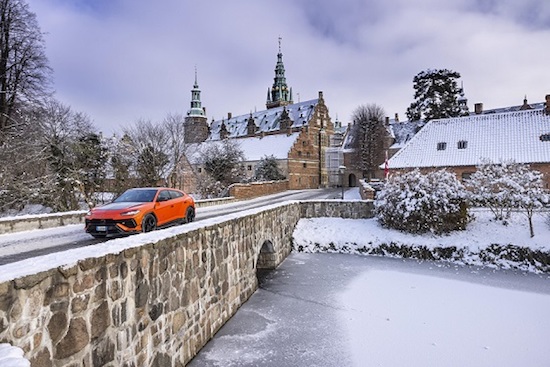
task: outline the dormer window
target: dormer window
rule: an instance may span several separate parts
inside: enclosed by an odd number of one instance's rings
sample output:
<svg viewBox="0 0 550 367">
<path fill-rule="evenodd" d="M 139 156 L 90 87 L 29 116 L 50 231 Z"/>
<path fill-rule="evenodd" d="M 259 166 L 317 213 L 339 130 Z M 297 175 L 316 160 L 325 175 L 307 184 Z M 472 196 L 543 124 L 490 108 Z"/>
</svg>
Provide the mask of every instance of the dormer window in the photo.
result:
<svg viewBox="0 0 550 367">
<path fill-rule="evenodd" d="M 445 150 L 446 148 L 447 143 L 445 142 L 440 142 L 438 143 L 437 144 L 437 148 L 438 152 L 440 150 Z"/>
<path fill-rule="evenodd" d="M 467 141 L 461 140 L 463 141 L 458 141 L 457 145 L 458 149 L 466 149 L 467 147 Z"/>
</svg>

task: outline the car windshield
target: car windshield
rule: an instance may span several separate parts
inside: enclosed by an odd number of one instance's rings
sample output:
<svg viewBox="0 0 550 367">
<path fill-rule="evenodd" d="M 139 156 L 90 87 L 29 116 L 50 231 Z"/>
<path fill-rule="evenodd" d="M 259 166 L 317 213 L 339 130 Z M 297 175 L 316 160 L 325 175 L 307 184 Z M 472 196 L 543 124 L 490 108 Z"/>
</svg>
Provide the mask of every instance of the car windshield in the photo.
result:
<svg viewBox="0 0 550 367">
<path fill-rule="evenodd" d="M 114 202 L 153 202 L 154 198 L 157 191 L 156 189 L 132 189 L 124 192 L 124 193 L 114 200 Z"/>
</svg>

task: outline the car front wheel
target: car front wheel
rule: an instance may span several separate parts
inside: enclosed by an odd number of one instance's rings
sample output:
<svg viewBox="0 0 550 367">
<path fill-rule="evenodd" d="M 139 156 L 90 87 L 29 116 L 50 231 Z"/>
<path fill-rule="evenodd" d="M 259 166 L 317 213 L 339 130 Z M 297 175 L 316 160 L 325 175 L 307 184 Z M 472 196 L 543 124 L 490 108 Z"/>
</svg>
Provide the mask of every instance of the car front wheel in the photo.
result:
<svg viewBox="0 0 550 367">
<path fill-rule="evenodd" d="M 142 232 L 148 232 L 152 231 L 156 229 L 156 218 L 151 214 L 149 214 L 145 216 L 142 222 Z"/>
<path fill-rule="evenodd" d="M 195 212 L 194 208 L 190 207 L 187 210 L 185 219 L 185 223 L 189 223 L 193 221 L 195 217 Z"/>
</svg>

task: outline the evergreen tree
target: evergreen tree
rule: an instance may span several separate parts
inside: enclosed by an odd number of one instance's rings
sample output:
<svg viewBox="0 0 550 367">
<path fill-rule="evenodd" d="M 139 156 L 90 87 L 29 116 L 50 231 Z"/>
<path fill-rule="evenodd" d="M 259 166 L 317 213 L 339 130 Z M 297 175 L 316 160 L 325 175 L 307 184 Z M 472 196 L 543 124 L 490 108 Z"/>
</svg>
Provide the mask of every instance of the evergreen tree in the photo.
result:
<svg viewBox="0 0 550 367">
<path fill-rule="evenodd" d="M 243 177 L 241 164 L 244 160 L 244 154 L 237 143 L 234 141 L 226 139 L 221 142 L 208 145 L 201 153 L 201 163 L 206 173 L 207 177 L 199 181 L 199 192 L 206 197 L 214 197 L 222 195 L 227 190 L 230 185 L 241 181 Z"/>
<path fill-rule="evenodd" d="M 277 163 L 276 158 L 272 155 L 268 156 L 264 156 L 259 162 L 256 166 L 255 171 L 255 180 L 260 181 L 273 181 L 282 180 L 286 178 L 281 172 Z"/>
<path fill-rule="evenodd" d="M 416 75 L 413 80 L 414 96 L 415 100 L 407 109 L 406 114 L 409 120 L 414 121 L 423 119 L 426 121 L 443 118 L 456 117 L 461 115 L 461 110 L 458 101 L 458 97 L 460 93 L 460 89 L 457 85 L 457 81 L 460 77 L 460 73 L 446 69 L 430 70 L 423 71 Z"/>
<path fill-rule="evenodd" d="M 140 152 L 137 160 L 137 164 L 136 168 L 138 176 L 138 181 L 140 186 L 158 186 L 160 181 L 164 179 L 162 172 L 164 171 L 164 167 L 169 163 L 169 157 L 162 151 L 155 149 L 152 145 L 148 144 Z"/>
<path fill-rule="evenodd" d="M 89 207 L 93 207 L 95 204 L 94 194 L 102 186 L 105 179 L 107 170 L 108 150 L 102 138 L 102 136 L 93 132 L 90 132 L 79 137 L 74 144 L 73 148 L 75 152 L 75 172 L 80 191 Z"/>
</svg>

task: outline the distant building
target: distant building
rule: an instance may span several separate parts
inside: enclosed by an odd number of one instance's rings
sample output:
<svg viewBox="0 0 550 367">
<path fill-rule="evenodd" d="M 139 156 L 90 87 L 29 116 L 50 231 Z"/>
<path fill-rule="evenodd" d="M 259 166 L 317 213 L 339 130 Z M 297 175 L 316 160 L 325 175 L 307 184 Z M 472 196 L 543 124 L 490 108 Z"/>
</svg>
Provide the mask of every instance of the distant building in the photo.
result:
<svg viewBox="0 0 550 367">
<path fill-rule="evenodd" d="M 201 165 L 201 151 L 212 144 L 218 144 L 225 139 L 233 139 L 244 153 L 245 159 L 242 169 L 247 177 L 252 177 L 259 160 L 266 156 L 274 156 L 277 160 L 280 169 L 287 178 L 291 189 L 298 189 L 328 187 L 330 183 L 326 159 L 326 154 L 334 133 L 334 127 L 329 115 L 329 110 L 324 101 L 323 92 L 319 92 L 317 99 L 294 103 L 292 97 L 292 89 L 287 85 L 279 40 L 279 49 L 273 86 L 269 88 L 266 103 L 267 110 L 236 116 L 229 113 L 226 119 L 208 122 L 200 102 L 200 92 L 196 75 L 192 93 L 191 107 L 184 121 L 187 150 L 186 158 L 182 163 L 185 174 L 186 191 L 195 192 L 197 180 L 204 171 Z"/>
<path fill-rule="evenodd" d="M 476 105 L 474 114 L 463 117 L 440 119 L 430 121 L 403 146 L 389 161 L 389 166 L 393 174 L 418 168 L 425 172 L 445 168 L 455 173 L 458 179 L 467 179 L 485 157 L 496 163 L 509 160 L 528 165 L 544 174 L 544 186 L 550 189 L 550 95 L 546 95 L 546 102 L 529 105 L 526 98 L 523 105 L 487 111 L 483 111 L 482 106 Z"/>
</svg>

